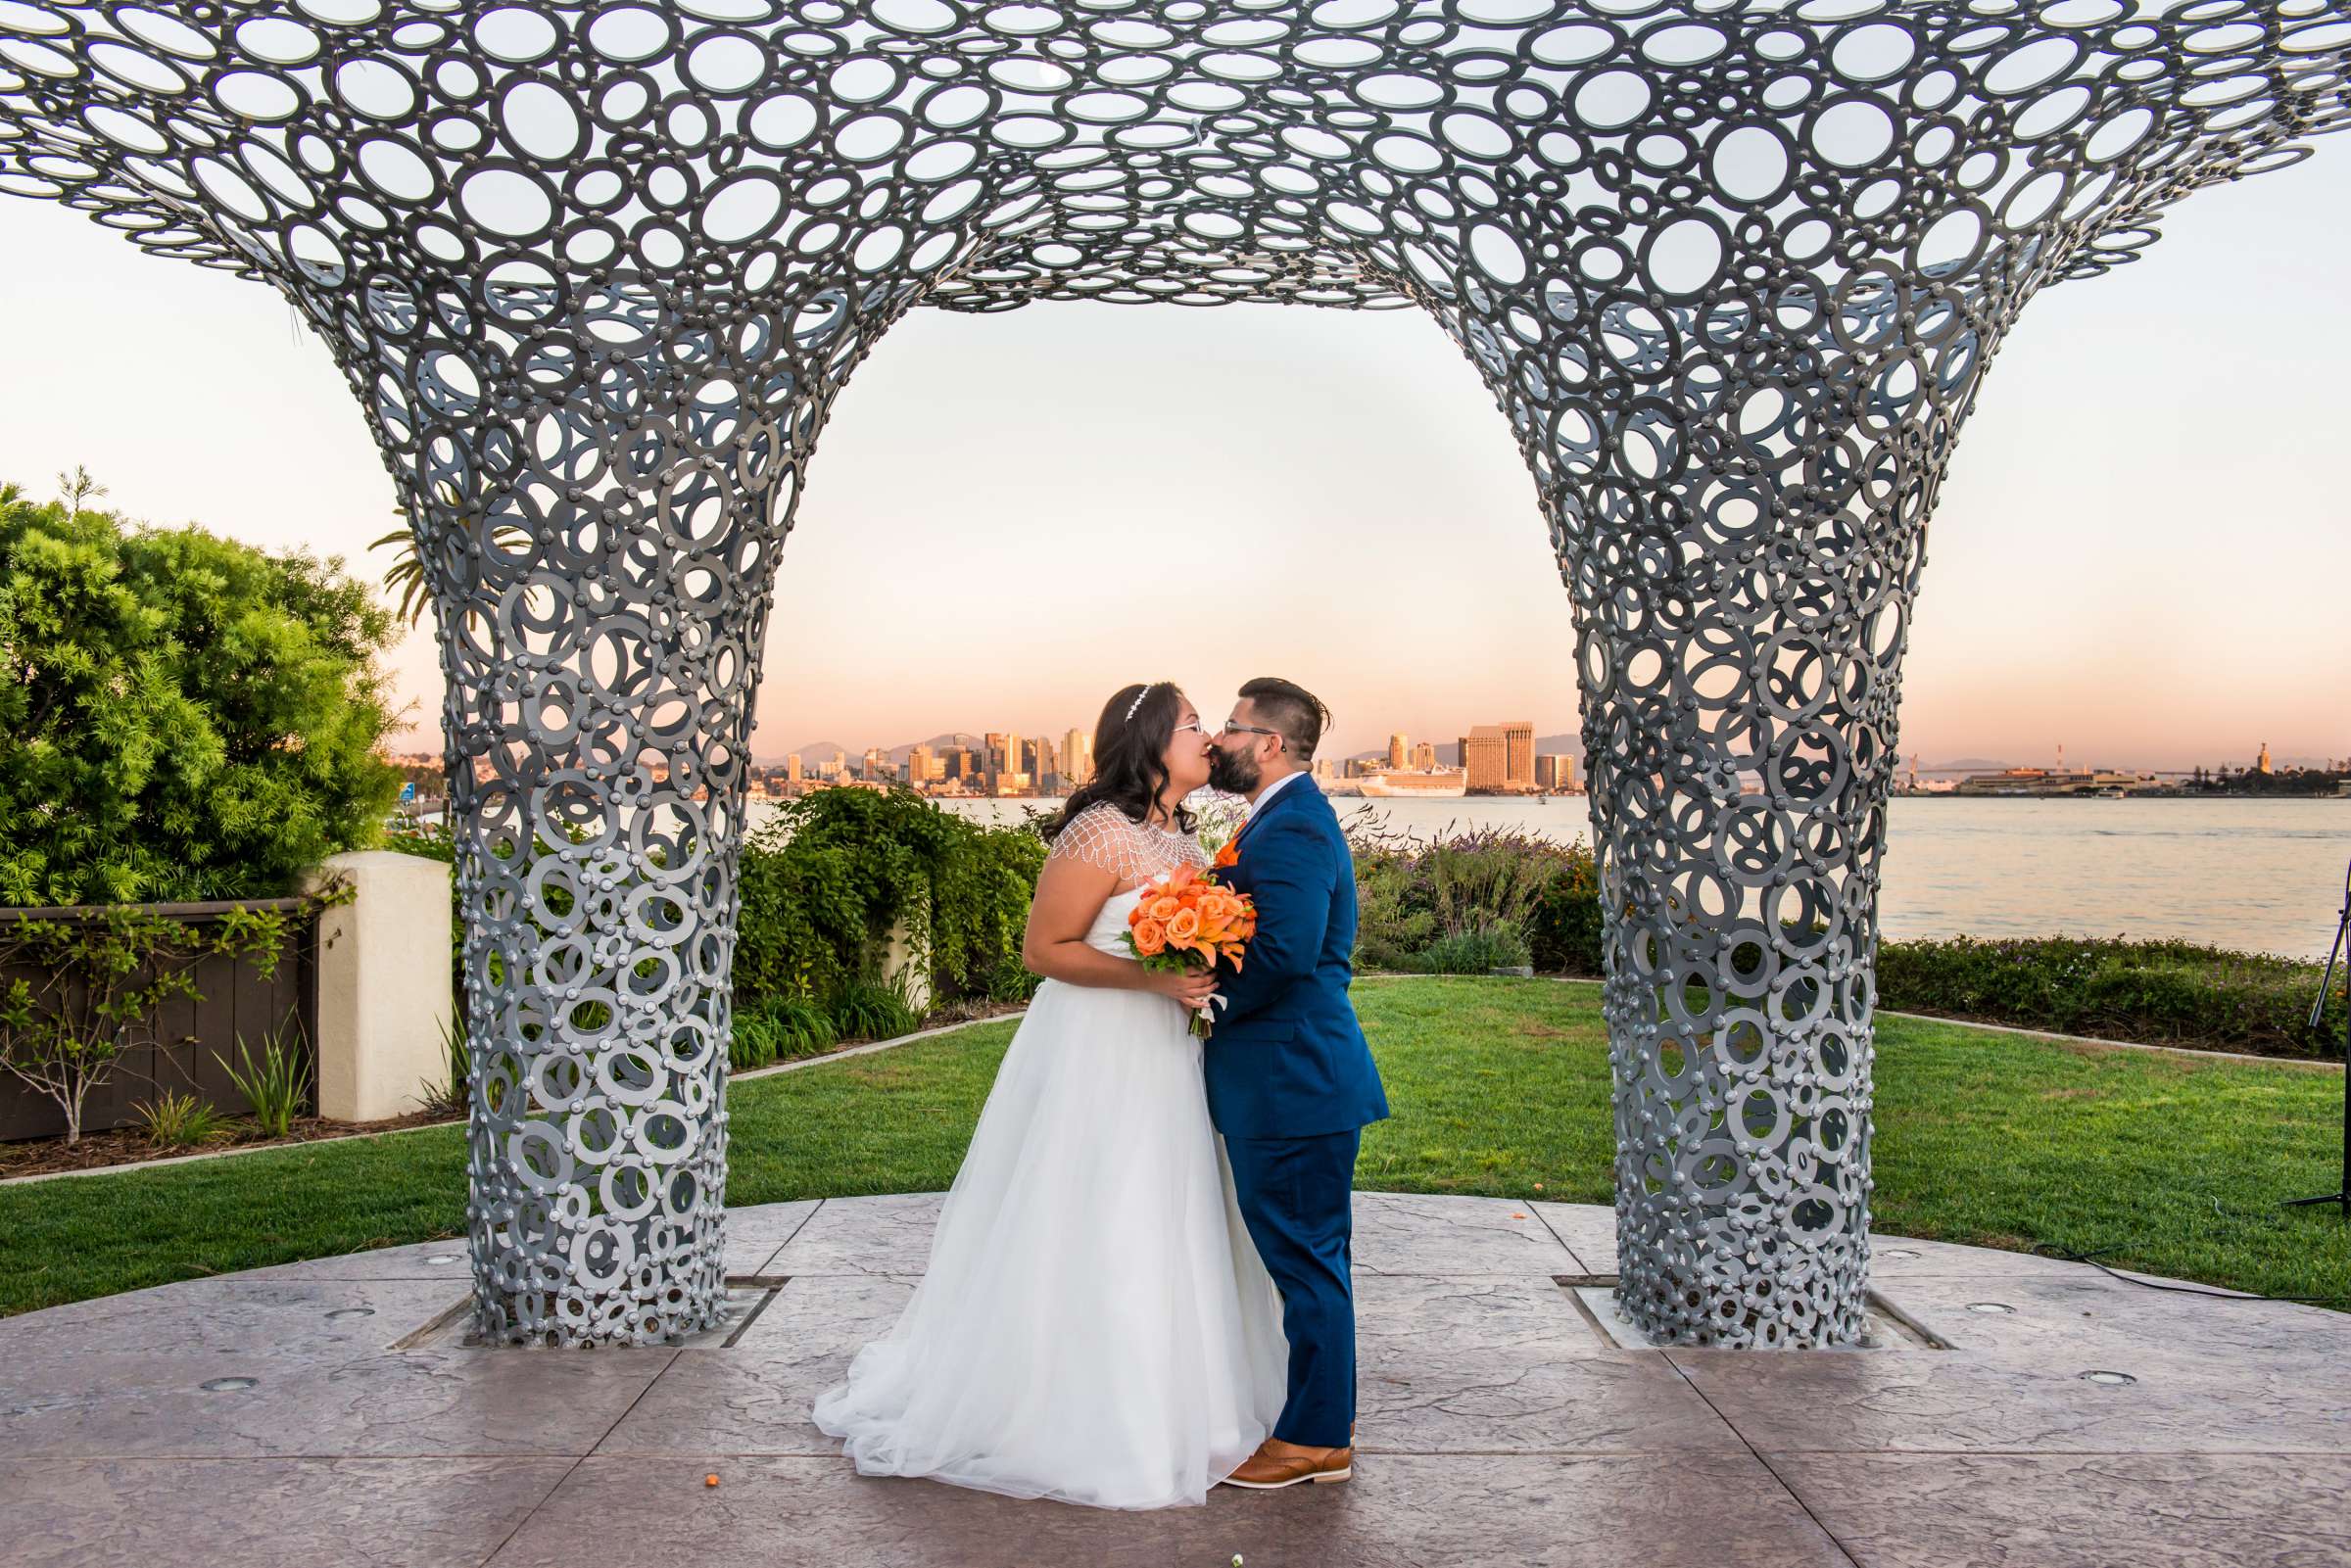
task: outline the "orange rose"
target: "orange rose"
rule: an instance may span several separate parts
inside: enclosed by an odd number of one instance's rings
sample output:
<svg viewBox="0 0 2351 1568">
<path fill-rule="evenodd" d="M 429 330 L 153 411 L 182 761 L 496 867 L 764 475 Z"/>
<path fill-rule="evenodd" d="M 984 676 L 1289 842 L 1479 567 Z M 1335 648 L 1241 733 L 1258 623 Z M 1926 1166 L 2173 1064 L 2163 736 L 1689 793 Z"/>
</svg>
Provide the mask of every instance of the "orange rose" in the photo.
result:
<svg viewBox="0 0 2351 1568">
<path fill-rule="evenodd" d="M 1181 906 L 1176 898 L 1164 895 L 1148 900 L 1147 918 L 1164 923 L 1173 918 Z"/>
<path fill-rule="evenodd" d="M 1138 954 L 1145 957 L 1157 955 L 1164 950 L 1166 943 L 1166 928 L 1160 922 L 1147 919 L 1135 924 L 1132 929 L 1132 940 Z"/>
<path fill-rule="evenodd" d="M 1190 946 L 1199 933 L 1201 923 L 1199 913 L 1194 909 L 1183 909 L 1167 923 L 1165 930 L 1167 940 L 1177 947 Z"/>
</svg>

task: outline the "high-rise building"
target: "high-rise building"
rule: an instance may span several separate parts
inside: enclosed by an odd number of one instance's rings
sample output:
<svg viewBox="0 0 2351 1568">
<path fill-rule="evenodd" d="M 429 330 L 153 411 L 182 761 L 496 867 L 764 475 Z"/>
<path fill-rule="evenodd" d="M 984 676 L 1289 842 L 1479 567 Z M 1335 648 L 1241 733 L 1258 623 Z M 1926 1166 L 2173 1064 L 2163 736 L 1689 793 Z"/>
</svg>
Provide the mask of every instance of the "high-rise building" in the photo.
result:
<svg viewBox="0 0 2351 1568">
<path fill-rule="evenodd" d="M 788 755 L 786 762 L 787 777 L 792 784 L 796 784 L 802 782 L 804 765 L 800 755 L 795 752 Z"/>
<path fill-rule="evenodd" d="M 1075 788 L 1090 781 L 1093 773 L 1091 735 L 1083 731 L 1073 729 L 1065 733 L 1062 749 L 1062 766 L 1063 782 L 1066 786 Z"/>
<path fill-rule="evenodd" d="M 1410 767 L 1414 772 L 1434 772 L 1438 766 L 1436 747 L 1433 742 L 1421 741 L 1414 745 L 1411 752 Z"/>
<path fill-rule="evenodd" d="M 927 745 L 917 744 L 910 748 L 906 768 L 907 781 L 919 788 L 935 777 L 933 770 L 937 760 Z"/>
<path fill-rule="evenodd" d="M 874 782 L 888 782 L 893 780 L 896 774 L 895 766 L 886 749 L 870 746 L 863 755 L 861 775 L 864 779 Z"/>
<path fill-rule="evenodd" d="M 1466 789 L 1472 792 L 1498 792 L 1508 788 L 1508 742 L 1502 726 L 1476 726 L 1462 741 Z"/>
<path fill-rule="evenodd" d="M 1533 789 L 1536 785 L 1533 749 L 1534 732 L 1531 722 L 1511 722 L 1500 726 L 1506 741 L 1505 781 L 1506 787 L 1516 789 Z"/>
<path fill-rule="evenodd" d="M 2258 772 L 2264 775 L 2270 775 L 2273 771 L 2270 749 L 2265 739 L 2261 744 L 2256 765 Z"/>
<path fill-rule="evenodd" d="M 1531 791 L 1538 787 L 1531 722 L 1514 722 L 1474 727 L 1461 741 L 1465 787 L 1472 791 Z"/>
<path fill-rule="evenodd" d="M 1009 776 L 1022 773 L 1021 737 L 1016 734 L 990 732 L 984 736 L 984 748 L 983 771 L 986 792 L 992 795 L 1002 793 L 1002 782 Z"/>
<path fill-rule="evenodd" d="M 1536 787 L 1553 792 L 1573 792 L 1576 788 L 1574 757 L 1563 753 L 1543 753 L 1536 758 Z"/>
<path fill-rule="evenodd" d="M 1393 769 L 1402 770 L 1408 765 L 1409 746 L 1407 736 L 1401 733 L 1391 734 L 1388 744 L 1388 766 Z"/>
</svg>

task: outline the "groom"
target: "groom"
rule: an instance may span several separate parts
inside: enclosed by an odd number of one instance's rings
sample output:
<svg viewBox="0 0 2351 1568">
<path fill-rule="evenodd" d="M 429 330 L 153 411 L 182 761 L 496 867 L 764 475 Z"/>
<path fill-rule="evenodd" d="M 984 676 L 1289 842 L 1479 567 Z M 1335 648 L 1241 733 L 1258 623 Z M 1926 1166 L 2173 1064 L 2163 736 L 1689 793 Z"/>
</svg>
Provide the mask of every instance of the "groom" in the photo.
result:
<svg viewBox="0 0 2351 1568">
<path fill-rule="evenodd" d="M 1224 1138 L 1240 1213 L 1281 1299 L 1289 1354 L 1286 1402 L 1269 1440 L 1225 1481 L 1264 1490 L 1312 1481 L 1344 1481 L 1351 1473 L 1356 1379 L 1350 1252 L 1352 1178 L 1362 1125 L 1389 1116 L 1382 1085 L 1348 997 L 1358 912 L 1351 851 L 1334 812 L 1309 772 L 1329 712 L 1310 692 L 1288 681 L 1267 678 L 1245 684 L 1211 755 L 1211 785 L 1249 797 L 1253 810 L 1231 845 L 1237 856 L 1223 879 L 1255 899 L 1258 923 L 1240 969 L 1222 963 L 1217 973 L 1223 1004 L 1204 1048 L 1205 1088 L 1213 1122 Z"/>
</svg>

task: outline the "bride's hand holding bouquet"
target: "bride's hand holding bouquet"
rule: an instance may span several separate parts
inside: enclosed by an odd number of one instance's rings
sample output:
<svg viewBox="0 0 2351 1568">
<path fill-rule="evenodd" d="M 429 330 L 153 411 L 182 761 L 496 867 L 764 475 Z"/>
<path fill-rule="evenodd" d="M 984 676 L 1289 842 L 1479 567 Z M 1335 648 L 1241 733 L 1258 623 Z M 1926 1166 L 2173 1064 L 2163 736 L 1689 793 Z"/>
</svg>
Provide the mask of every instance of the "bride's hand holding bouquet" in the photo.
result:
<svg viewBox="0 0 2351 1568">
<path fill-rule="evenodd" d="M 1207 975 L 1221 956 L 1238 969 L 1244 961 L 1245 945 L 1256 930 L 1256 911 L 1251 898 L 1217 881 L 1214 871 L 1185 866 L 1159 881 L 1145 886 L 1129 914 L 1125 940 L 1145 970 Z M 1194 1005 L 1190 1032 L 1204 1038 L 1212 1031 L 1206 1002 Z M 1220 855 L 1219 865 L 1230 865 L 1230 860 Z"/>
</svg>

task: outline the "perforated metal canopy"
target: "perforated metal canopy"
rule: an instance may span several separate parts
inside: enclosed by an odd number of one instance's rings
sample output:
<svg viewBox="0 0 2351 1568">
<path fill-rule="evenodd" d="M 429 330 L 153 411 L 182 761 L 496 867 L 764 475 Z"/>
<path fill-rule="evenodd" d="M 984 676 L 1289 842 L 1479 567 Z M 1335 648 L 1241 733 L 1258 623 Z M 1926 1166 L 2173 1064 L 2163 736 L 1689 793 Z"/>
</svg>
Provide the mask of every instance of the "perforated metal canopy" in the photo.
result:
<svg viewBox="0 0 2351 1568">
<path fill-rule="evenodd" d="M 648 1341 L 705 1325 L 723 1296 L 724 1068 L 747 736 L 774 577 L 806 462 L 847 375 L 906 309 L 1005 309 L 1040 300 L 1424 308 L 1464 348 L 1511 424 L 1568 588 L 1607 933 L 1623 1306 L 1649 1334 L 1720 1345 L 1839 1344 L 1859 1334 L 1866 1279 L 1875 913 L 1901 654 L 1943 464 L 2001 336 L 2039 287 L 2129 261 L 2187 190 L 2285 165 L 2345 119 L 2346 3 L 1634 3 L 1630 0 L 966 5 L 937 0 L 540 5 L 308 0 L 152 6 L 0 3 L 0 190 L 75 205 L 151 250 L 272 282 L 333 347 L 406 499 L 439 609 L 473 1043 L 471 1246 L 484 1326 L 516 1339 Z"/>
</svg>

